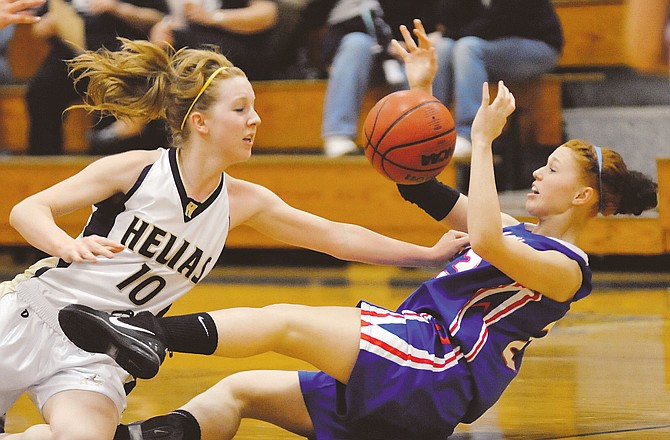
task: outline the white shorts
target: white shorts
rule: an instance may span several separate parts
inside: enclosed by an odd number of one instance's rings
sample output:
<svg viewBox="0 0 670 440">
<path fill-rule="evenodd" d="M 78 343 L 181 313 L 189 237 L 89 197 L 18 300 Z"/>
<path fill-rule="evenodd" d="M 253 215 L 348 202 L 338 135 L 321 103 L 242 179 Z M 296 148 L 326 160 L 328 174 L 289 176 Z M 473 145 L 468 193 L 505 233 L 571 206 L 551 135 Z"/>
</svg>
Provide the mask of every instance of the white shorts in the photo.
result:
<svg viewBox="0 0 670 440">
<path fill-rule="evenodd" d="M 47 320 L 39 316 L 35 306 L 31 306 L 22 293 L 10 292 L 0 298 L 0 379 L 0 414 L 3 414 L 25 390 L 40 411 L 49 398 L 59 392 L 71 390 L 83 390 L 97 392 L 110 398 L 116 405 L 120 416 L 127 404 L 126 396 L 123 385 L 129 378 L 128 373 L 120 367 L 107 355 L 88 353 L 78 348 L 66 338 L 56 323 L 56 311 L 52 310 L 54 316 Z M 44 316 L 44 307 L 39 314 Z"/>
</svg>

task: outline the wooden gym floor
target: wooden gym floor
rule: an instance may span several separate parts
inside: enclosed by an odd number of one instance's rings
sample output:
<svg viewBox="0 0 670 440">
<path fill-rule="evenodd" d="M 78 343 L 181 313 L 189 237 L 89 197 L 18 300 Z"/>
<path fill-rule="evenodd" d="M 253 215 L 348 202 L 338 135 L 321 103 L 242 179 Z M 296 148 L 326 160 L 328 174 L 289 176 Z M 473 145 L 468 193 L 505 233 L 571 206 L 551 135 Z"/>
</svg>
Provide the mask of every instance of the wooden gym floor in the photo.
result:
<svg viewBox="0 0 670 440">
<path fill-rule="evenodd" d="M 505 439 L 670 439 L 670 272 L 650 273 L 596 273 L 594 294 L 574 306 L 570 314 L 556 326 L 546 338 L 533 342 L 527 351 L 520 375 L 497 404 L 479 420 L 470 426 L 460 426 L 452 438 L 484 440 Z M 423 280 L 433 273 L 417 269 L 373 268 L 360 265 L 348 265 L 340 268 L 218 268 L 207 284 L 200 285 L 176 304 L 171 313 L 182 313 L 238 306 L 259 306 L 278 302 L 301 303 L 313 305 L 354 305 L 360 297 L 387 307 L 394 307 Z M 230 360 L 179 354 L 166 361 L 159 375 L 151 381 L 142 381 L 129 397 L 129 406 L 123 421 L 130 422 L 172 410 L 232 372 L 249 369 L 311 369 L 309 365 L 272 354 L 241 360 Z M 300 438 L 263 422 L 245 420 L 236 439 L 295 439 Z M 28 399 L 24 395 L 8 412 L 7 427 L 11 433 L 41 420 Z"/>
</svg>

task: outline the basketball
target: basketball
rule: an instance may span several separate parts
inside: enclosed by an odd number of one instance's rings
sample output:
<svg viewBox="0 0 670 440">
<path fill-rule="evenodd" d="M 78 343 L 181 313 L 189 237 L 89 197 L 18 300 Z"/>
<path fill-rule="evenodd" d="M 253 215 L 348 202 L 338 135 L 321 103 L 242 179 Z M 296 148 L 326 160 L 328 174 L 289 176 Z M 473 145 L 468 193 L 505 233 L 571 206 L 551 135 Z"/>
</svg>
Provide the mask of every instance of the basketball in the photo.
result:
<svg viewBox="0 0 670 440">
<path fill-rule="evenodd" d="M 367 158 L 379 173 L 397 183 L 406 184 L 420 184 L 438 175 L 449 163 L 453 154 L 456 137 L 454 121 L 450 111 L 437 99 L 428 93 L 416 90 L 404 90 L 389 94 L 376 103 L 365 118 L 361 141 Z"/>
</svg>

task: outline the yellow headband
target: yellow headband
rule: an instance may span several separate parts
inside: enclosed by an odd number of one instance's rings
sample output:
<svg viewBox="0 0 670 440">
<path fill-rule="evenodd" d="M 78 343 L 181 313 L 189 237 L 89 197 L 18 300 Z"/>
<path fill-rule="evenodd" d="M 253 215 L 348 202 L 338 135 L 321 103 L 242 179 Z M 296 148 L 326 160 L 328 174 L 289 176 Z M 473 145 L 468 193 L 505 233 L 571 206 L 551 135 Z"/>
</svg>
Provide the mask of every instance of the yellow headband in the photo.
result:
<svg viewBox="0 0 670 440">
<path fill-rule="evenodd" d="M 206 81 L 197 95 L 191 104 L 183 119 L 180 129 L 183 131 L 186 121 L 191 111 L 200 97 L 211 84 L 218 74 L 229 67 L 223 66 L 213 72 Z"/>
</svg>

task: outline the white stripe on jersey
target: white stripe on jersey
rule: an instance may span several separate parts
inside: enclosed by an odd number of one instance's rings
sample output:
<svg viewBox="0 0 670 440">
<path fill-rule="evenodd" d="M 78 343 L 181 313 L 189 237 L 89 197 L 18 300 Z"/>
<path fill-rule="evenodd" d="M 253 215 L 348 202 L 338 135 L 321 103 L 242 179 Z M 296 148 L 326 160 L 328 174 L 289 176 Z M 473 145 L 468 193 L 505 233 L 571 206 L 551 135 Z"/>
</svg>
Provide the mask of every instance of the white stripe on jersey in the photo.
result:
<svg viewBox="0 0 670 440">
<path fill-rule="evenodd" d="M 460 329 L 463 318 L 469 309 L 474 306 L 481 307 L 481 302 L 487 297 L 505 292 L 515 292 L 496 307 L 486 312 L 484 316 L 479 336 L 477 340 L 470 351 L 463 356 L 470 362 L 474 360 L 485 344 L 488 338 L 488 326 L 493 324 L 523 307 L 530 302 L 539 301 L 543 295 L 526 288 L 516 282 L 511 284 L 491 289 L 480 289 L 461 309 L 449 327 L 450 334 L 455 336 Z"/>
<path fill-rule="evenodd" d="M 445 371 L 457 365 L 458 361 L 462 356 L 457 348 L 441 357 L 424 350 L 414 347 L 404 340 L 381 326 L 383 324 L 400 324 L 407 320 L 417 320 L 429 323 L 426 315 L 422 315 L 411 312 L 406 315 L 391 312 L 370 306 L 371 310 L 362 310 L 361 320 L 362 318 L 360 349 L 375 354 L 399 365 L 413 369 L 437 372 Z"/>
</svg>

